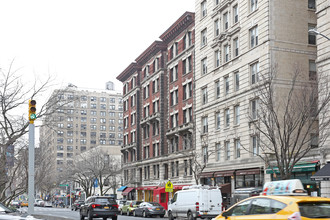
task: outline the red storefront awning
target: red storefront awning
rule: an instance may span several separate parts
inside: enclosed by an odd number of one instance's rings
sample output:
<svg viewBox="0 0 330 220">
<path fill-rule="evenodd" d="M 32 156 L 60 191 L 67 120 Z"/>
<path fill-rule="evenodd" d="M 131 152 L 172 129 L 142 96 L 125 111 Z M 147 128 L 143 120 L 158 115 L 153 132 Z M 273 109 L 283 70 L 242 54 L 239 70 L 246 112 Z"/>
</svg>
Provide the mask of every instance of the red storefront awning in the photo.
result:
<svg viewBox="0 0 330 220">
<path fill-rule="evenodd" d="M 190 186 L 188 185 L 173 185 L 173 189 L 177 190 L 181 190 L 184 186 Z"/>
<path fill-rule="evenodd" d="M 122 193 L 122 195 L 128 195 L 129 191 L 130 192 L 135 188 L 131 187 L 127 187 Z"/>
</svg>

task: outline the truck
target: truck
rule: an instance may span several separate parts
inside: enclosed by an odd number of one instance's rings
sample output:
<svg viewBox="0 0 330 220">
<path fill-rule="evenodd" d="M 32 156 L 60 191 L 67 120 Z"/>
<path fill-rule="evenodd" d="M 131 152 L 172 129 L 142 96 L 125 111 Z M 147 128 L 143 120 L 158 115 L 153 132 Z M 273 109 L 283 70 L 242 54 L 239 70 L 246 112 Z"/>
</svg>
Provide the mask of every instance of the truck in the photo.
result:
<svg viewBox="0 0 330 220">
<path fill-rule="evenodd" d="M 169 201 L 168 210 L 168 219 L 172 220 L 179 217 L 186 217 L 190 220 L 193 220 L 199 218 L 207 218 L 211 219 L 217 216 L 221 213 L 222 209 L 222 199 L 221 190 L 217 187 L 204 186 L 200 185 L 196 185 L 194 186 L 186 186 L 182 188 L 182 190 L 175 192 L 172 199 Z"/>
</svg>

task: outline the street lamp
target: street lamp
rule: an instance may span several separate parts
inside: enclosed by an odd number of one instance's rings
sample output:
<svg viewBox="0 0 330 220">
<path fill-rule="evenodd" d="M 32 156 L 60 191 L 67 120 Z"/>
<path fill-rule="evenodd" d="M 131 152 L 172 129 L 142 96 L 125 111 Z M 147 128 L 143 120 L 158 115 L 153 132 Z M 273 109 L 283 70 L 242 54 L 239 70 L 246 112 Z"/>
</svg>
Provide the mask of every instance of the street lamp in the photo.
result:
<svg viewBox="0 0 330 220">
<path fill-rule="evenodd" d="M 321 33 L 315 29 L 311 29 L 309 30 L 308 31 L 308 32 L 316 35 L 320 35 L 330 41 L 330 38 Z"/>
</svg>

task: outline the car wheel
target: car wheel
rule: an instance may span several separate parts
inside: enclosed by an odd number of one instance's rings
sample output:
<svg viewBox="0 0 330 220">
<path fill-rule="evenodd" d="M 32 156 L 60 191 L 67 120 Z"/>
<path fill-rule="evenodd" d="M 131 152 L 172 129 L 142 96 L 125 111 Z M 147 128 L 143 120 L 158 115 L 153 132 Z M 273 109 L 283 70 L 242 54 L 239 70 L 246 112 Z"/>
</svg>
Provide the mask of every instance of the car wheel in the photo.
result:
<svg viewBox="0 0 330 220">
<path fill-rule="evenodd" d="M 80 220 L 84 220 L 85 218 L 80 211 Z"/>
<path fill-rule="evenodd" d="M 112 219 L 113 220 L 117 220 L 117 216 L 113 216 Z"/>
<path fill-rule="evenodd" d="M 107 217 L 103 217 L 103 220 L 107 220 Z"/>
<path fill-rule="evenodd" d="M 188 216 L 187 214 L 188 218 L 188 220 L 195 220 L 196 218 L 192 216 L 194 215 L 190 212 L 188 212 Z"/>
<path fill-rule="evenodd" d="M 168 214 L 168 219 L 170 220 L 174 220 L 174 218 L 171 211 L 169 211 Z"/>
<path fill-rule="evenodd" d="M 93 220 L 93 216 L 91 211 L 89 211 L 88 214 L 88 220 Z"/>
<path fill-rule="evenodd" d="M 161 215 L 158 217 L 163 218 L 164 218 L 164 215 Z"/>
<path fill-rule="evenodd" d="M 136 217 L 137 217 L 135 210 L 133 212 L 133 216 Z"/>
</svg>

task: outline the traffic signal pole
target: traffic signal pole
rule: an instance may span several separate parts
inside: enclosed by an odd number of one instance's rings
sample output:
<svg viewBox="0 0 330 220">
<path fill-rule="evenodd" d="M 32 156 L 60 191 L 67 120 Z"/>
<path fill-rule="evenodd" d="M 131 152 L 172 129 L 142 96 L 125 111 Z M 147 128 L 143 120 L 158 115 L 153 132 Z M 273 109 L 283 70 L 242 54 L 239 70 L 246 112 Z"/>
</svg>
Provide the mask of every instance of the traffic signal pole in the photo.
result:
<svg viewBox="0 0 330 220">
<path fill-rule="evenodd" d="M 36 118 L 36 101 L 34 100 L 29 100 L 29 135 L 28 162 L 28 214 L 30 215 L 34 213 L 34 201 L 35 201 L 34 197 L 35 191 L 34 186 L 35 182 L 34 180 L 35 172 L 34 168 L 35 164 L 35 128 L 34 121 Z"/>
<path fill-rule="evenodd" d="M 35 174 L 34 171 L 35 151 L 34 146 L 35 148 L 35 127 L 33 123 L 30 123 L 29 126 L 29 147 L 28 151 L 29 155 L 28 160 L 28 214 L 33 214 L 34 212 L 34 178 Z"/>
</svg>

